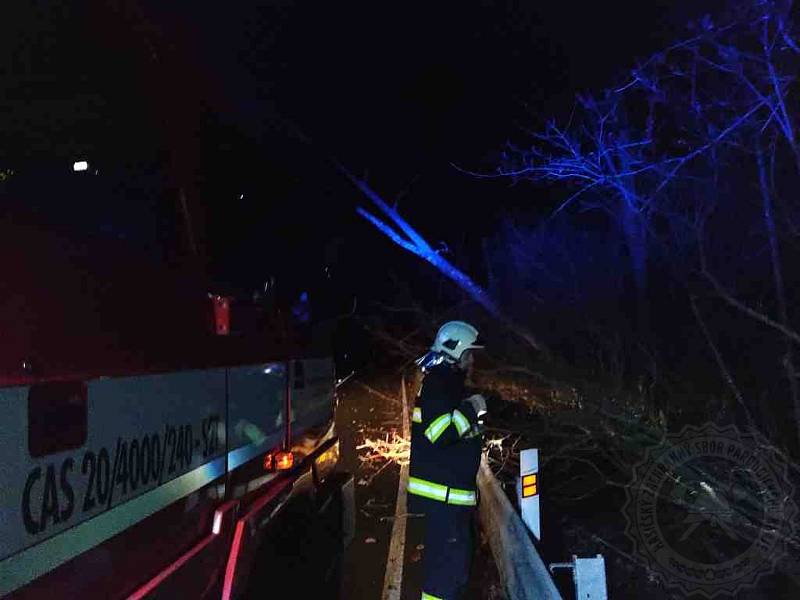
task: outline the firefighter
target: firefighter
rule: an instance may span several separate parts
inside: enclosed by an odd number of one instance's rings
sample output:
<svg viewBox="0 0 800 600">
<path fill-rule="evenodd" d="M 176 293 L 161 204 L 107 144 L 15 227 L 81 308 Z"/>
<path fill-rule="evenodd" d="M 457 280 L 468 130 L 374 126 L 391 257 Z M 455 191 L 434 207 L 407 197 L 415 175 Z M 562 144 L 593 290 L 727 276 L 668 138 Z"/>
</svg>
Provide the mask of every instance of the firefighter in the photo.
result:
<svg viewBox="0 0 800 600">
<path fill-rule="evenodd" d="M 417 361 L 425 376 L 412 415 L 412 433 L 410 475 L 408 484 L 409 512 L 425 514 L 424 569 L 423 600 L 451 600 L 460 598 L 467 583 L 474 546 L 473 521 L 477 499 L 476 479 L 482 448 L 479 419 L 486 411 L 485 399 L 479 394 L 467 395 L 465 381 L 474 361 L 473 350 L 483 347 L 477 344 L 478 330 L 463 321 L 451 321 L 441 327 L 429 352 Z"/>
</svg>

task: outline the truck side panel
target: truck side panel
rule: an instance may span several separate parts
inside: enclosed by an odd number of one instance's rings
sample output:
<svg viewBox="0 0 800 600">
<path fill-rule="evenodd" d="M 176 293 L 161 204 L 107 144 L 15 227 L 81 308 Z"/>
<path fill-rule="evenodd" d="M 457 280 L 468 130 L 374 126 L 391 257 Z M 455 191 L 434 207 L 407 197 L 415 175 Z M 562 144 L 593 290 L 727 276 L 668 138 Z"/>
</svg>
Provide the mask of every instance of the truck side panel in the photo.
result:
<svg viewBox="0 0 800 600">
<path fill-rule="evenodd" d="M 218 436 L 219 424 L 224 429 L 226 391 L 224 369 L 96 380 L 84 384 L 85 397 L 80 397 L 80 388 L 48 383 L 0 390 L 0 410 L 14 425 L 0 429 L 0 455 L 4 457 L 0 480 L 0 503 L 4 518 L 0 520 L 0 594 L 10 593 L 42 575 L 56 577 L 71 589 L 85 589 L 100 597 L 130 586 L 144 573 L 155 570 L 170 556 L 175 556 L 207 527 L 225 477 L 226 459 L 224 440 Z M 125 531 L 125 552 L 103 551 L 104 543 Z M 70 568 L 74 558 L 88 551 L 96 562 L 93 568 Z M 169 522 L 157 524 L 150 517 L 170 506 Z M 46 441 L 68 430 L 63 449 Z M 76 445 L 76 431 L 84 437 Z M 71 407 L 69 411 L 58 409 L 59 404 Z M 135 558 L 138 569 L 129 567 Z M 66 413 L 73 422 L 62 421 Z"/>
<path fill-rule="evenodd" d="M 0 430 L 0 499 L 0 595 L 29 599 L 51 598 L 53 589 L 68 590 L 70 596 L 89 598 L 234 597 L 247 585 L 248 574 L 267 525 L 282 517 L 282 507 L 293 498 L 315 499 L 315 489 L 336 461 L 332 360 L 306 359 L 280 363 L 262 363 L 237 367 L 91 380 L 87 382 L 58 382 L 0 389 L 0 410 L 6 424 Z M 288 446 L 295 456 L 295 468 L 287 473 L 268 472 L 263 465 L 264 455 Z"/>
<path fill-rule="evenodd" d="M 227 436 L 229 453 L 227 468 L 231 475 L 228 497 L 240 497 L 253 489 L 253 479 L 265 475 L 261 461 L 253 461 L 254 458 L 261 457 L 268 451 L 278 448 L 285 442 L 286 430 L 286 368 L 284 363 L 265 363 L 228 369 L 228 405 Z"/>
</svg>

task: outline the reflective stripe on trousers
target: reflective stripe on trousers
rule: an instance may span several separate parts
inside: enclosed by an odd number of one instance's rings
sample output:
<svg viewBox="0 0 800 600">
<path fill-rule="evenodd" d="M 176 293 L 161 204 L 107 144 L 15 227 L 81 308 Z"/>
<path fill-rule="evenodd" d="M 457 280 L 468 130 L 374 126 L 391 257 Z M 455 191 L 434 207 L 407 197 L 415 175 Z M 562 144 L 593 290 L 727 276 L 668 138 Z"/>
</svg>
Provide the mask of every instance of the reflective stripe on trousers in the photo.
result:
<svg viewBox="0 0 800 600">
<path fill-rule="evenodd" d="M 457 489 L 418 478 L 414 477 L 409 477 L 408 489 L 409 493 L 423 497 L 452 505 L 473 506 L 477 504 L 475 491 Z"/>
<path fill-rule="evenodd" d="M 445 600 L 441 598 L 440 597 L 429 594 L 423 591 L 422 593 L 421 600 Z"/>
</svg>

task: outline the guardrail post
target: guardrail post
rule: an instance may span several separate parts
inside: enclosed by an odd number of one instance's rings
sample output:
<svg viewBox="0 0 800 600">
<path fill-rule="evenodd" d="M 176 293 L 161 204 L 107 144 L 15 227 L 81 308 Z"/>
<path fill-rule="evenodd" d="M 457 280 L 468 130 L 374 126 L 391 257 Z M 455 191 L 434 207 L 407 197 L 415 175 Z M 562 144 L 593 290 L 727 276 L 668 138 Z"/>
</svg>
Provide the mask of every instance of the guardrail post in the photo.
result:
<svg viewBox="0 0 800 600">
<path fill-rule="evenodd" d="M 607 593 L 604 558 L 600 553 L 593 558 L 578 558 L 575 554 L 571 563 L 552 563 L 549 568 L 551 573 L 556 569 L 572 569 L 576 600 L 607 600 Z"/>
</svg>

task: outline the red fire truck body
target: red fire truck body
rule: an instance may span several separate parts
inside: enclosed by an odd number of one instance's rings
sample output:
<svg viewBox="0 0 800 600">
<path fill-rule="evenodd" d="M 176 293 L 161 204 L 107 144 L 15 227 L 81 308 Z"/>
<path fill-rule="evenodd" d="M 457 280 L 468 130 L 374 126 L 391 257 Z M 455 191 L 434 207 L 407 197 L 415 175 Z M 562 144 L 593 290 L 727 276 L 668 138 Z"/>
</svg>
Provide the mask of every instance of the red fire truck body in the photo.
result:
<svg viewBox="0 0 800 600">
<path fill-rule="evenodd" d="M 272 335 L 268 327 L 258 332 L 220 334 L 207 292 L 178 270 L 150 266 L 120 243 L 84 245 L 50 227 L 45 231 L 31 222 L 0 221 L 0 552 L 0 596 L 17 599 L 88 598 L 236 598 L 246 595 L 253 571 L 273 568 L 279 578 L 280 564 L 263 564 L 262 555 L 289 518 L 301 513 L 309 528 L 323 522 L 340 545 L 352 535 L 352 478 L 337 469 L 339 442 L 334 428 L 335 382 L 333 360 L 286 336 Z"/>
</svg>

